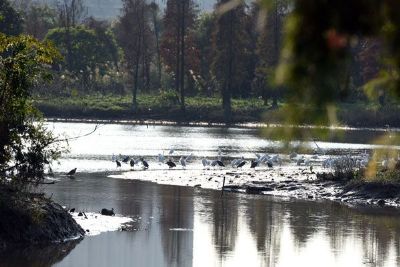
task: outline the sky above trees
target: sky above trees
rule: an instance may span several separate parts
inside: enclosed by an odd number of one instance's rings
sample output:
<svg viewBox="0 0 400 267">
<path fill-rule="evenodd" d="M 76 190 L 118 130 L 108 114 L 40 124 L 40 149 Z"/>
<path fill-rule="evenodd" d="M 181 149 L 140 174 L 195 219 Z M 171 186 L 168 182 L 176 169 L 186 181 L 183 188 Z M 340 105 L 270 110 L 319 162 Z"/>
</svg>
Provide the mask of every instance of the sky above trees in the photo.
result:
<svg viewBox="0 0 400 267">
<path fill-rule="evenodd" d="M 85 7 L 86 5 L 88 9 L 88 14 L 97 18 L 106 19 L 111 19 L 116 17 L 120 15 L 120 11 L 123 5 L 123 0 L 84 0 Z M 217 0 L 202 0 L 197 2 L 201 10 L 211 11 Z M 165 1 L 161 0 L 154 0 L 158 5 L 162 6 Z M 47 2 L 52 3 L 57 0 L 47 0 Z"/>
</svg>

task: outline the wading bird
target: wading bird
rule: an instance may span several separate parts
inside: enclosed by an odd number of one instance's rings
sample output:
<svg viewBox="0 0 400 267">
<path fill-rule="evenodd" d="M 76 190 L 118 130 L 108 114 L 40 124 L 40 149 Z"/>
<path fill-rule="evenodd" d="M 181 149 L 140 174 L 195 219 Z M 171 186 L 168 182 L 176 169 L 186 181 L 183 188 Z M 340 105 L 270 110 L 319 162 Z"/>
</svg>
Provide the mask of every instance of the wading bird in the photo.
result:
<svg viewBox="0 0 400 267">
<path fill-rule="evenodd" d="M 191 154 L 185 158 L 186 163 L 187 162 L 190 162 L 193 157 L 193 153 L 189 153 Z"/>
<path fill-rule="evenodd" d="M 269 160 L 266 162 L 268 167 L 271 168 L 273 168 L 273 164 L 271 160 Z"/>
<path fill-rule="evenodd" d="M 254 168 L 258 166 L 258 161 L 254 160 L 253 160 L 252 159 L 250 168 Z"/>
<path fill-rule="evenodd" d="M 142 158 L 139 160 L 142 162 L 144 169 L 148 169 L 149 168 L 149 164 L 146 162 L 148 161 L 146 161 Z"/>
<path fill-rule="evenodd" d="M 71 170 L 66 174 L 69 176 L 71 176 L 75 174 L 77 169 L 78 168 L 75 168 Z"/>
<path fill-rule="evenodd" d="M 130 158 L 129 156 L 125 156 L 122 160 L 123 163 L 128 163 L 128 162 Z"/>
<path fill-rule="evenodd" d="M 176 167 L 176 165 L 173 161 L 172 163 L 172 160 L 169 160 L 165 163 L 170 167 L 168 168 L 172 168 Z"/>
<path fill-rule="evenodd" d="M 210 161 L 205 158 L 204 159 L 203 157 L 202 162 L 203 167 L 206 167 L 210 165 L 212 163 Z"/>
<path fill-rule="evenodd" d="M 165 158 L 164 155 L 160 154 L 158 154 L 158 160 L 160 164 L 164 163 Z"/>
<path fill-rule="evenodd" d="M 186 161 L 182 156 L 179 160 L 179 161 L 183 168 L 187 167 L 186 166 Z"/>
<path fill-rule="evenodd" d="M 220 160 L 216 160 L 216 164 L 221 167 L 225 167 L 224 163 Z"/>
<path fill-rule="evenodd" d="M 246 164 L 246 160 L 245 162 L 244 160 L 240 162 L 237 166 L 237 168 L 241 168 Z"/>
</svg>

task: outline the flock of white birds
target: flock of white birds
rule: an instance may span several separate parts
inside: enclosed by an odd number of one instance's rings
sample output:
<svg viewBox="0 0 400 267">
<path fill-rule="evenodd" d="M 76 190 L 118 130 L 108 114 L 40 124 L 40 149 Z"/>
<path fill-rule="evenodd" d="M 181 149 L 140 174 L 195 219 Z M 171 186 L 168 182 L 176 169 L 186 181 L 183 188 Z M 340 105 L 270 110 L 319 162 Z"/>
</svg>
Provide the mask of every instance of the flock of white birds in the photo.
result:
<svg viewBox="0 0 400 267">
<path fill-rule="evenodd" d="M 256 153 L 254 158 L 249 160 L 242 157 L 233 159 L 228 164 L 227 160 L 223 160 L 223 154 L 221 150 L 219 150 L 217 155 L 214 159 L 202 158 L 201 162 L 204 168 L 213 167 L 224 167 L 241 168 L 250 165 L 250 168 L 254 168 L 264 166 L 272 169 L 275 166 L 281 166 L 283 162 L 295 164 L 299 166 L 309 166 L 318 165 L 324 168 L 329 168 L 333 169 L 337 167 L 344 166 L 348 168 L 362 168 L 368 166 L 371 159 L 370 155 L 365 151 L 356 155 L 327 156 L 324 150 L 318 146 L 313 155 L 301 155 L 294 152 L 288 155 L 278 155 L 258 154 Z M 178 161 L 173 162 L 175 157 L 174 155 L 175 151 L 171 149 L 166 156 L 164 152 L 157 155 L 156 160 L 158 164 L 167 164 L 169 168 L 174 168 L 180 165 L 184 170 L 188 164 L 194 162 L 194 157 L 193 152 L 186 156 L 181 156 Z M 144 169 L 149 169 L 149 163 L 141 157 L 135 159 L 131 156 L 113 155 L 112 160 L 117 164 L 117 168 L 123 165 L 120 163 L 130 164 L 131 168 L 138 166 Z M 382 167 L 388 167 L 391 163 L 400 160 L 398 159 L 390 159 L 386 158 L 381 161 Z"/>
</svg>

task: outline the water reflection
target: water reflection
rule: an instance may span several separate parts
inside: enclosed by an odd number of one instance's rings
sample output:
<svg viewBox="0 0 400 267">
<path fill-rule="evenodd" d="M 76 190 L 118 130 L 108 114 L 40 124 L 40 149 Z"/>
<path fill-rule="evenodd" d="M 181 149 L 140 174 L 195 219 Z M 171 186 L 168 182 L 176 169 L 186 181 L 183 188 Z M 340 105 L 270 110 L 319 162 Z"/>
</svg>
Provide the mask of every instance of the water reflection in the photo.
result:
<svg viewBox="0 0 400 267">
<path fill-rule="evenodd" d="M 64 178 L 59 183 L 45 188 L 48 193 L 53 195 L 53 199 L 78 210 L 97 211 L 103 207 L 114 208 L 117 213 L 134 217 L 137 221 L 132 232 L 111 232 L 92 237 L 87 237 L 77 245 L 73 244 L 69 249 L 52 247 L 51 257 L 39 257 L 37 251 L 16 251 L 12 254 L 0 256 L 0 266 L 181 266 L 377 266 L 399 266 L 400 246 L 400 227 L 399 212 L 395 210 L 352 209 L 339 204 L 327 201 L 320 202 L 228 193 L 221 197 L 221 193 L 217 191 L 161 185 L 127 180 L 110 179 L 101 174 L 91 174 L 72 180 Z"/>
<path fill-rule="evenodd" d="M 171 195 L 167 196 L 163 199 L 161 199 L 161 203 L 160 226 L 162 228 L 161 237 L 162 246 L 164 251 L 164 255 L 166 255 L 167 265 L 170 266 L 191 266 L 193 249 L 193 213 L 194 215 L 193 206 L 193 191 L 187 190 L 181 187 L 171 187 Z"/>
<path fill-rule="evenodd" d="M 219 194 L 210 192 L 210 196 L 202 194 L 195 203 L 196 211 L 202 213 L 211 213 L 213 216 L 201 221 L 213 225 L 212 234 L 216 253 L 219 259 L 214 265 L 229 266 L 238 266 L 242 263 L 252 263 L 256 266 L 399 266 L 399 235 L 400 227 L 398 210 L 387 210 L 383 213 L 395 213 L 391 215 L 374 214 L 375 210 L 367 209 L 363 210 L 347 208 L 339 204 L 325 201 L 319 203 L 310 201 L 284 200 L 271 197 L 257 197 L 238 195 L 229 196 L 221 201 Z M 240 233 L 246 231 L 246 227 L 251 236 L 247 237 L 252 240 L 243 240 Z M 247 243 L 247 248 L 244 252 L 240 242 Z"/>
<path fill-rule="evenodd" d="M 0 254 L 0 266 L 3 267 L 29 266 L 36 267 L 48 267 L 53 265 L 58 262 L 62 261 L 75 247 L 81 240 L 76 240 L 68 242 L 54 245 L 46 246 L 33 247 L 15 248 L 9 249 L 5 251 Z"/>
</svg>

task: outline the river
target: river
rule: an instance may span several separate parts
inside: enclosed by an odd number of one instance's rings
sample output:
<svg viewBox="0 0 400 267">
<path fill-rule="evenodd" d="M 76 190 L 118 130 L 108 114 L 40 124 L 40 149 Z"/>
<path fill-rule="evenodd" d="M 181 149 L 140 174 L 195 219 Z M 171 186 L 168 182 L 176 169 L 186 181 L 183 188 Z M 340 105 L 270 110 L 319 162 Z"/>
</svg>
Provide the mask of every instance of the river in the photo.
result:
<svg viewBox="0 0 400 267">
<path fill-rule="evenodd" d="M 186 172 L 201 168 L 199 157 L 216 157 L 219 149 L 226 159 L 241 156 L 254 159 L 254 153 L 280 153 L 280 141 L 261 138 L 257 129 L 130 125 L 108 124 L 99 126 L 93 134 L 70 141 L 70 153 L 53 166 L 57 183 L 41 188 L 52 198 L 63 205 L 87 212 L 96 212 L 103 208 L 114 208 L 117 214 L 134 218 L 133 228 L 128 231 L 107 232 L 66 244 L 55 245 L 48 248 L 29 248 L 11 253 L 0 258 L 0 266 L 182 266 L 353 266 L 400 266 L 400 218 L 398 210 L 387 208 L 352 208 L 331 201 L 301 200 L 279 197 L 226 193 L 222 197 L 220 191 L 183 186 L 163 185 L 149 182 L 126 179 L 116 179 L 114 175 L 120 173 L 111 159 L 119 154 L 146 157 L 152 171 L 167 168 L 156 163 L 156 155 L 174 149 L 173 156 L 178 157 L 194 153 L 194 160 Z M 353 140 L 364 140 L 379 136 L 380 132 L 366 130 L 347 133 L 343 140 L 318 142 L 318 146 L 329 152 L 356 153 L 373 147 Z M 69 136 L 84 135 L 94 129 L 94 124 L 64 123 L 50 123 L 49 127 L 57 133 L 65 133 Z M 79 169 L 73 180 L 61 174 L 75 166 Z M 313 148 L 314 141 L 296 142 Z M 123 171 L 129 171 L 128 167 L 123 166 Z"/>
</svg>

